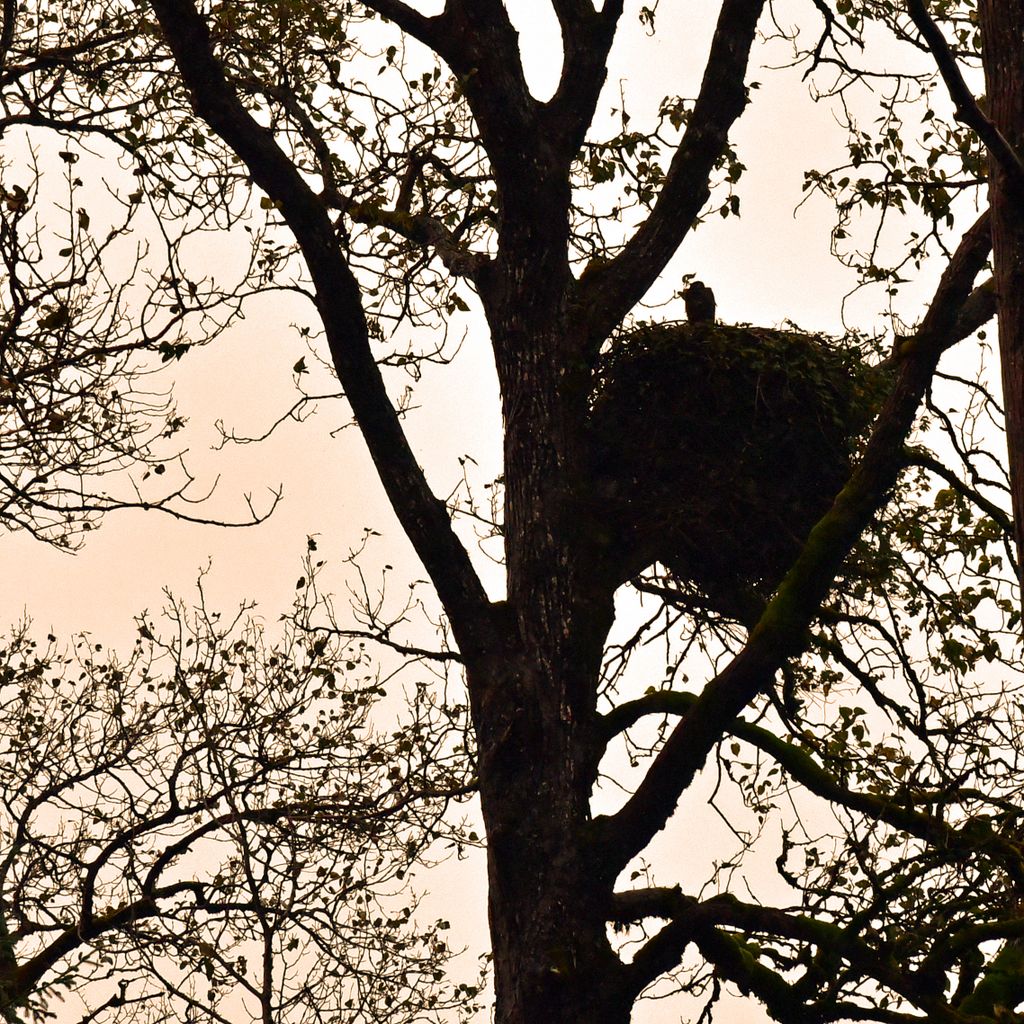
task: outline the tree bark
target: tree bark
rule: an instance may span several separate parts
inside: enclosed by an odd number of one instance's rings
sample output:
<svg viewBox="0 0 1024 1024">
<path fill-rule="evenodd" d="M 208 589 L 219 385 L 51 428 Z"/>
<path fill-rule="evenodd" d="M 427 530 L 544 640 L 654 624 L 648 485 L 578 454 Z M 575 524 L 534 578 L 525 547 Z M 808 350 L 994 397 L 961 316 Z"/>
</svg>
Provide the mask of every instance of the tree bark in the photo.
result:
<svg viewBox="0 0 1024 1024">
<path fill-rule="evenodd" d="M 566 259 L 569 189 L 553 189 L 549 182 L 567 179 L 552 173 L 556 155 L 538 155 L 536 166 L 504 197 L 499 256 L 482 295 L 490 324 L 502 388 L 505 421 L 506 549 L 508 572 L 507 655 L 497 677 L 470 679 L 480 750 L 481 803 L 488 836 L 489 910 L 495 969 L 496 1019 L 500 1024 L 522 1024 L 542 1020 L 625 1024 L 631 1016 L 623 969 L 608 941 L 606 925 L 612 880 L 589 868 L 590 798 L 596 772 L 597 694 L 604 640 L 613 618 L 612 587 L 602 581 L 595 543 L 585 525 L 587 476 L 586 429 L 588 369 L 581 357 L 571 311 L 574 282 Z"/>
<path fill-rule="evenodd" d="M 994 274 L 997 297 L 998 333 L 1005 407 L 1010 477 L 1018 566 L 1024 568 L 1024 383 L 1024 195 L 1010 165 L 990 152 L 989 187 Z M 984 0 L 978 5 L 989 118 L 1019 157 L 1024 137 L 1024 4 L 1021 0 Z"/>
</svg>

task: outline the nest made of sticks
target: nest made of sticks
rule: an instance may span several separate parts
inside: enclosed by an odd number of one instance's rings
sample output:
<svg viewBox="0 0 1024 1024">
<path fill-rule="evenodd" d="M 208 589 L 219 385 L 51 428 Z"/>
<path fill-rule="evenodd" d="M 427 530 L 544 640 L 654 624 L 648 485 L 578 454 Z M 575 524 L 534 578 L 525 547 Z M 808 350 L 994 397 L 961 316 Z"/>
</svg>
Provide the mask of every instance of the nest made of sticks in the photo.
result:
<svg viewBox="0 0 1024 1024">
<path fill-rule="evenodd" d="M 694 584 L 711 607 L 728 614 L 749 601 L 750 590 L 764 597 L 777 585 L 809 531 L 846 480 L 857 444 L 878 406 L 884 385 L 881 373 L 867 364 L 861 347 L 795 331 L 686 322 L 639 325 L 618 335 L 601 358 L 591 409 L 594 494 L 619 583 L 659 561 L 679 579 Z"/>
</svg>

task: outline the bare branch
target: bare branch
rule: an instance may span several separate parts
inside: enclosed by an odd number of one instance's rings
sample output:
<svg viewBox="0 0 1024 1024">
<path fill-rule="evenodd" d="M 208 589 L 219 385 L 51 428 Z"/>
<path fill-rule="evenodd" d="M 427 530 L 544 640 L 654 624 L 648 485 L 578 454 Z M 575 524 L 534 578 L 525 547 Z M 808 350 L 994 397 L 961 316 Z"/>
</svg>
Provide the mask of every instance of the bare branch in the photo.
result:
<svg viewBox="0 0 1024 1024">
<path fill-rule="evenodd" d="M 447 10 L 449 3 L 442 15 L 432 16 L 425 16 L 400 0 L 364 0 L 365 6 L 398 25 L 401 29 L 443 55 L 454 42 L 450 37 L 450 17 Z"/>
<path fill-rule="evenodd" d="M 213 55 L 209 31 L 191 0 L 153 0 L 153 7 L 189 92 L 194 109 L 243 160 L 256 182 L 276 201 L 302 249 L 311 275 L 334 365 L 396 514 L 439 592 L 463 651 L 488 646 L 489 620 L 487 598 L 465 551 L 452 530 L 445 504 L 433 495 L 407 441 L 372 354 L 358 284 L 340 252 L 325 204 L 316 196 L 270 134 L 247 111 Z"/>
</svg>

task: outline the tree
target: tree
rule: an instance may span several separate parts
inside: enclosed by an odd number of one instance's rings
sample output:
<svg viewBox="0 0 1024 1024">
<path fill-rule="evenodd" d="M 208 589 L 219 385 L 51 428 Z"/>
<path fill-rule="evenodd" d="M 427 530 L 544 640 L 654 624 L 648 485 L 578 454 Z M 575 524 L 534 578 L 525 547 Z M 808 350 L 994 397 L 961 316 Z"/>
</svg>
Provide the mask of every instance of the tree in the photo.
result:
<svg viewBox="0 0 1024 1024">
<path fill-rule="evenodd" d="M 420 928 L 410 922 L 417 902 L 408 888 L 410 868 L 429 859 L 439 837 L 462 843 L 459 831 L 441 823 L 447 805 L 466 790 L 449 735 L 459 733 L 458 712 L 439 711 L 415 693 L 404 729 L 380 734 L 370 720 L 385 691 L 363 648 L 308 631 L 308 588 L 300 595 L 295 621 L 274 646 L 244 608 L 230 620 L 174 602 L 165 612 L 171 640 L 159 639 L 152 619 L 140 616 L 136 648 L 124 660 L 83 636 L 63 652 L 52 635 L 40 649 L 26 627 L 8 637 L 0 650 L 0 817 L 0 905 L 4 906 L 0 985 L 0 1012 L 5 1020 L 45 1019 L 59 998 L 84 1021 L 196 1020 L 427 1020 L 471 1004 L 475 989 L 440 982 L 449 951 L 443 921 Z"/>
<path fill-rule="evenodd" d="M 397 517 L 434 586 L 463 667 L 476 742 L 475 771 L 486 835 L 497 1021 L 628 1021 L 637 997 L 666 978 L 715 1004 L 724 982 L 760 1000 L 776 1020 L 1008 1020 L 1024 993 L 1017 941 L 1021 933 L 1019 609 L 1010 578 L 1012 523 L 985 444 L 1003 416 L 984 379 L 939 368 L 941 356 L 974 335 L 994 314 L 994 288 L 982 277 L 1002 219 L 998 164 L 992 206 L 963 231 L 963 210 L 984 182 L 983 135 L 927 106 L 920 139 L 902 117 L 930 95 L 943 61 L 921 68 L 921 52 L 972 62 L 978 54 L 972 3 L 922 5 L 818 0 L 795 8 L 792 42 L 848 120 L 850 167 L 810 171 L 806 184 L 837 202 L 836 254 L 894 294 L 910 274 L 937 266 L 935 291 L 881 359 L 866 338 L 834 342 L 793 329 L 639 323 L 629 318 L 689 234 L 710 211 L 735 215 L 743 166 L 728 137 L 753 95 L 746 83 L 759 23 L 771 24 L 763 0 L 723 0 L 697 97 L 665 99 L 648 130 L 634 128 L 626 109 L 608 133 L 602 115 L 612 42 L 626 17 L 622 1 L 552 0 L 562 37 L 562 77 L 549 101 L 530 94 L 510 16 L 501 0 L 450 0 L 434 15 L 393 0 L 338 4 L 288 0 L 257 4 L 153 0 L 135 10 L 99 1 L 70 21 L 64 8 L 5 7 L 6 64 L 25 86 L 9 99 L 8 118 L 83 139 L 92 131 L 130 155 L 158 218 L 200 217 L 236 233 L 251 208 L 267 215 L 251 249 L 267 288 L 285 281 L 316 308 L 324 349 Z M 502 395 L 505 599 L 490 600 L 449 514 L 418 465 L 380 371 L 391 362 L 413 367 L 437 348 L 387 352 L 385 324 L 427 327 L 464 306 L 468 288 L 485 316 Z M 718 772 L 742 848 L 693 891 L 653 881 L 643 856 L 708 775 Z M 731 882 L 745 853 L 771 843 L 777 884 L 746 899 Z M 616 632 L 616 593 L 628 582 L 657 607 L 623 639 Z M 596 807 L 618 748 L 641 771 L 619 806 Z M 858 127 L 855 88 L 878 77 L 893 84 L 870 131 Z M 636 684 L 637 652 L 653 633 L 669 645 L 664 677 Z M 909 71 L 871 64 L 876 33 L 888 32 L 918 63 Z M 895 256 L 857 221 L 871 214 L 905 228 Z M 993 89 L 992 117 L 1010 148 L 1017 138 Z M 1001 324 L 1014 315 L 996 246 Z M 1007 56 L 994 30 L 981 55 L 991 69 Z M 936 25 L 956 39 L 953 49 L 928 39 Z M 1021 450 L 1011 413 L 1010 450 Z"/>
<path fill-rule="evenodd" d="M 55 83 L 39 84 L 42 69 L 66 60 L 92 91 L 106 63 L 116 61 L 130 39 L 130 21 L 121 16 L 77 25 L 74 44 L 64 46 L 64 15 L 26 12 L 40 57 L 23 60 L 12 10 L 5 14 L 2 39 L 4 126 L 7 144 L 0 201 L 0 256 L 5 270 L 0 310 L 0 524 L 5 531 L 23 530 L 62 549 L 74 550 L 107 510 L 135 507 L 155 509 L 185 520 L 201 520 L 193 507 L 209 494 L 197 495 L 183 452 L 173 446 L 186 421 L 171 400 L 165 371 L 195 343 L 191 335 L 209 342 L 231 323 L 244 296 L 251 292 L 253 267 L 244 269 L 236 282 L 220 287 L 207 272 L 190 277 L 181 249 L 200 228 L 183 215 L 162 218 L 163 235 L 139 244 L 140 222 L 147 222 L 147 193 L 140 186 L 143 165 L 134 166 L 133 186 L 117 196 L 96 194 L 102 171 L 78 149 L 42 144 L 25 129 L 45 128 L 51 144 L 62 125 L 84 138 L 105 139 L 131 153 L 131 138 L 108 130 L 85 110 L 55 109 L 48 91 Z M 272 510 L 277 494 L 263 507 L 249 506 L 246 523 L 260 523 Z M 39 166 L 53 161 L 63 173 L 42 175 Z M 159 365 L 144 364 L 140 353 L 159 354 Z"/>
</svg>

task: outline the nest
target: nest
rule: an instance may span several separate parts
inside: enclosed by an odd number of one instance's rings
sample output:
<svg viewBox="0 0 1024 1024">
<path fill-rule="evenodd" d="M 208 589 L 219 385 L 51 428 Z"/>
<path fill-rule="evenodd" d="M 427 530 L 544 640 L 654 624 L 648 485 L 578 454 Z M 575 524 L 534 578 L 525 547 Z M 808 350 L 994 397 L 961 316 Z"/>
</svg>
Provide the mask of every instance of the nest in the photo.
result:
<svg viewBox="0 0 1024 1024">
<path fill-rule="evenodd" d="M 709 606 L 731 616 L 750 604 L 751 591 L 764 598 L 776 587 L 812 526 L 826 510 L 849 475 L 851 459 L 880 399 L 882 376 L 866 364 L 861 348 L 798 332 L 705 323 L 642 324 L 618 336 L 601 360 L 591 408 L 594 493 L 618 583 L 659 561 L 680 581 L 695 587 Z"/>
</svg>

